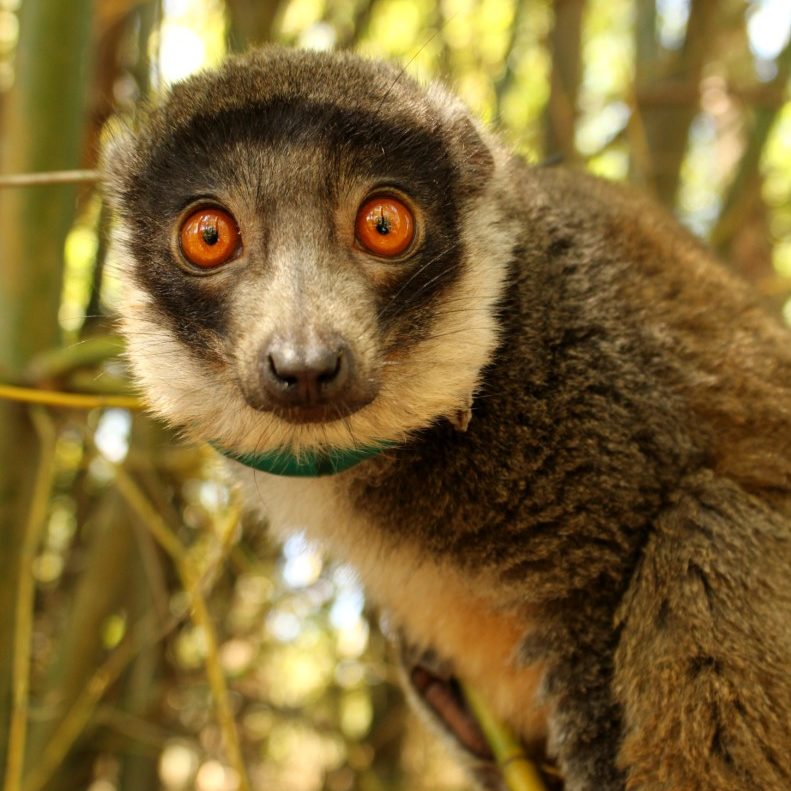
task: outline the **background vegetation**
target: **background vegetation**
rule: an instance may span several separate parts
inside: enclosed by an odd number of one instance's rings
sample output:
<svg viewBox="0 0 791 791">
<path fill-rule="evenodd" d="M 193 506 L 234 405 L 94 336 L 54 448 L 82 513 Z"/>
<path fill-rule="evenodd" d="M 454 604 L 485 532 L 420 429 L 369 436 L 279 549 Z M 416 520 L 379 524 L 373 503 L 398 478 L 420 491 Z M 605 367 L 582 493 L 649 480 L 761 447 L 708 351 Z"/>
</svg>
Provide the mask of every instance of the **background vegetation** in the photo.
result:
<svg viewBox="0 0 791 791">
<path fill-rule="evenodd" d="M 222 791 L 248 787 L 298 791 L 462 789 L 464 781 L 407 714 L 396 687 L 383 638 L 349 572 L 328 563 L 298 539 L 276 549 L 259 526 L 244 524 L 210 451 L 189 446 L 121 400 L 91 402 L 88 408 L 34 405 L 0 389 L 0 782 L 6 791 L 149 791 L 153 788 Z M 718 250 L 726 262 L 752 281 L 772 308 L 791 320 L 791 112 L 787 91 L 791 66 L 791 5 L 785 0 L 481 0 L 145 0 L 0 0 L 0 175 L 94 167 L 103 126 L 113 113 L 131 114 L 140 98 L 159 97 L 170 82 L 221 60 L 226 52 L 273 40 L 301 46 L 345 48 L 400 59 L 419 77 L 444 79 L 531 160 L 560 157 L 570 164 L 643 185 Z M 111 321 L 118 285 L 103 265 L 108 218 L 94 184 L 14 187 L 0 179 L 0 382 L 51 393 L 121 394 L 130 392 Z"/>
</svg>

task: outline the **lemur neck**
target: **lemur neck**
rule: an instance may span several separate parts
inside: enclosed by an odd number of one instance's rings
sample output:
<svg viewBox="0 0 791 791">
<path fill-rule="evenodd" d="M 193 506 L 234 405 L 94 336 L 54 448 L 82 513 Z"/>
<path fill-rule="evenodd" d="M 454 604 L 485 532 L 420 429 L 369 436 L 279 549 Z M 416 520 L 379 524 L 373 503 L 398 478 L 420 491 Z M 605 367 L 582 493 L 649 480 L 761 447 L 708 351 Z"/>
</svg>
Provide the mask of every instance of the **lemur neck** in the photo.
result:
<svg viewBox="0 0 791 791">
<path fill-rule="evenodd" d="M 297 454 L 284 449 L 279 449 L 263 453 L 238 454 L 214 444 L 215 449 L 227 457 L 256 470 L 274 475 L 294 477 L 319 477 L 340 473 L 380 453 L 396 443 L 381 443 L 350 449 L 330 449 L 326 451 L 302 451 Z"/>
</svg>

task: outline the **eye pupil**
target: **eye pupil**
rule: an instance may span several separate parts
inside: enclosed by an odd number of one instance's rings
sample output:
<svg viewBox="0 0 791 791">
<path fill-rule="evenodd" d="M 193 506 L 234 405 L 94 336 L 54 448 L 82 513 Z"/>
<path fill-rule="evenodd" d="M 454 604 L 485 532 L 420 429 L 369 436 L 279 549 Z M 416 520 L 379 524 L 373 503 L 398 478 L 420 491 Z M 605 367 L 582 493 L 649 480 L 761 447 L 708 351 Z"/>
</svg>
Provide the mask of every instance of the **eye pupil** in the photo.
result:
<svg viewBox="0 0 791 791">
<path fill-rule="evenodd" d="M 376 225 L 376 229 L 379 234 L 384 235 L 388 234 L 390 230 L 390 224 L 387 218 L 382 214 L 378 219 Z"/>
<path fill-rule="evenodd" d="M 219 240 L 219 229 L 214 225 L 210 225 L 202 228 L 202 237 L 205 243 L 211 246 L 215 245 Z"/>
</svg>

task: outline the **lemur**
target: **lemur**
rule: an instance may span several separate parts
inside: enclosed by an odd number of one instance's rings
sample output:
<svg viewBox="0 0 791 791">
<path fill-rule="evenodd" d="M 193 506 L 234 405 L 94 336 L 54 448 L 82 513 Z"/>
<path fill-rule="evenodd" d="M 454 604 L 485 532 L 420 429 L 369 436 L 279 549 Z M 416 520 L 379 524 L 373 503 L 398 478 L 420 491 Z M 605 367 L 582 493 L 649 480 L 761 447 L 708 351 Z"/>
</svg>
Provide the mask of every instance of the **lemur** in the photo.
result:
<svg viewBox="0 0 791 791">
<path fill-rule="evenodd" d="M 556 764 L 566 791 L 782 791 L 791 782 L 791 333 L 681 225 L 635 191 L 559 167 L 529 166 L 440 85 L 422 86 L 393 65 L 354 56 L 269 47 L 177 84 L 135 127 L 117 129 L 103 156 L 109 199 L 117 217 L 111 252 L 124 284 L 121 319 L 133 372 L 153 412 L 228 456 L 252 507 L 261 510 L 278 536 L 300 531 L 350 565 L 400 637 L 408 685 L 474 762 L 485 786 L 498 789 L 500 781 L 456 681 L 476 686 L 530 752 Z"/>
</svg>

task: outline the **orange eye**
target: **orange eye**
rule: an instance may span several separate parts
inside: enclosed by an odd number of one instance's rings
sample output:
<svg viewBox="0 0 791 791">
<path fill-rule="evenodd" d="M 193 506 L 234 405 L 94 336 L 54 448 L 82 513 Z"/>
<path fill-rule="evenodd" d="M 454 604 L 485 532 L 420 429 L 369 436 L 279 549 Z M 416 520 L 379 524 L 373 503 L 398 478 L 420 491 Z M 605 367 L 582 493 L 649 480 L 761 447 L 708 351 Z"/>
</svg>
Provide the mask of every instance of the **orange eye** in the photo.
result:
<svg viewBox="0 0 791 791">
<path fill-rule="evenodd" d="M 241 237 L 234 218 L 226 211 L 213 207 L 205 207 L 197 210 L 187 217 L 180 229 L 180 246 L 185 258 L 192 264 L 203 269 L 212 269 L 232 260 L 240 249 Z"/>
<path fill-rule="evenodd" d="M 415 234 L 414 216 L 408 207 L 401 201 L 396 198 L 387 196 L 376 196 L 364 202 L 358 211 L 355 226 L 357 240 L 368 252 L 385 257 L 395 257 L 404 252 L 413 241 Z"/>
</svg>

